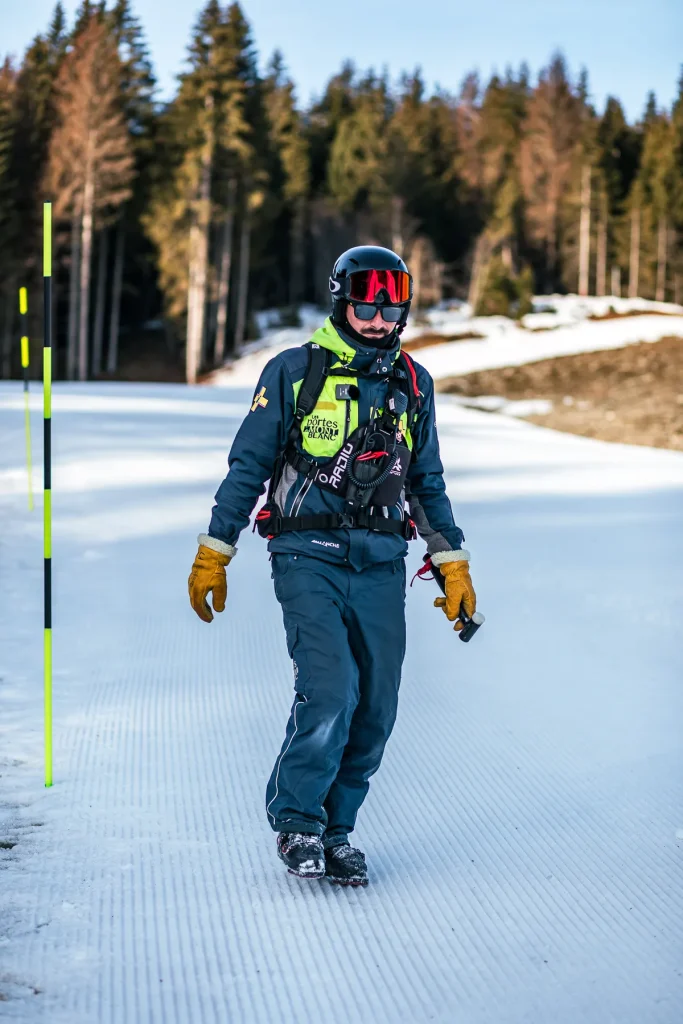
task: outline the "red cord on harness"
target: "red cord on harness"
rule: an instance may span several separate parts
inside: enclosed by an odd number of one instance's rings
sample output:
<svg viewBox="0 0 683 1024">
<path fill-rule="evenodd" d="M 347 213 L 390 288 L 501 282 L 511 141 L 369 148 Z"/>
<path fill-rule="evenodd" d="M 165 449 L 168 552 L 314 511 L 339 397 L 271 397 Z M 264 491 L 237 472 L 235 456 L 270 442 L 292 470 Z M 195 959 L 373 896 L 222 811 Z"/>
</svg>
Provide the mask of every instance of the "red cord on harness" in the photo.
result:
<svg viewBox="0 0 683 1024">
<path fill-rule="evenodd" d="M 410 586 L 412 587 L 414 580 L 419 577 L 421 580 L 426 579 L 434 579 L 433 572 L 433 566 L 430 558 L 428 559 L 420 569 L 416 572 L 411 581 Z M 431 576 L 426 575 L 431 572 Z"/>
<path fill-rule="evenodd" d="M 386 452 L 368 452 L 364 454 L 357 457 L 356 461 L 362 462 L 382 458 L 389 454 Z"/>
</svg>

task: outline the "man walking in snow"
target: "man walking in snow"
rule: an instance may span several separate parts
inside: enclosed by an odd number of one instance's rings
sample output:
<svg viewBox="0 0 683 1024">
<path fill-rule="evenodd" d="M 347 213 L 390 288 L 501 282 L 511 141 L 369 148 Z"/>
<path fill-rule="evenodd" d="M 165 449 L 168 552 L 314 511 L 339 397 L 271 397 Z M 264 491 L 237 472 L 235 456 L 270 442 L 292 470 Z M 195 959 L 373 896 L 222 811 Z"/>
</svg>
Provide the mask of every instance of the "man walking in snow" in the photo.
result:
<svg viewBox="0 0 683 1024">
<path fill-rule="evenodd" d="M 434 415 L 433 383 L 427 371 L 401 351 L 400 336 L 410 312 L 412 280 L 404 261 L 389 249 L 359 245 L 338 258 L 330 278 L 332 313 L 308 344 L 282 352 L 268 363 L 259 381 L 251 408 L 238 432 L 229 455 L 229 472 L 218 491 L 208 533 L 199 536 L 199 549 L 188 583 L 192 607 L 205 622 L 214 619 L 206 599 L 211 591 L 214 611 L 223 612 L 227 593 L 225 568 L 236 553 L 236 543 L 269 479 L 268 500 L 256 517 L 260 534 L 269 540 L 276 597 L 282 606 L 288 650 L 294 666 L 295 696 L 282 747 L 266 789 L 266 809 L 281 858 L 293 874 L 349 885 L 367 885 L 366 857 L 347 840 L 394 725 L 405 644 L 405 559 L 408 541 L 419 533 L 445 581 L 445 597 L 435 600 L 459 630 L 461 611 L 471 618 L 476 602 L 461 530 L 456 526 L 445 488 Z"/>
</svg>

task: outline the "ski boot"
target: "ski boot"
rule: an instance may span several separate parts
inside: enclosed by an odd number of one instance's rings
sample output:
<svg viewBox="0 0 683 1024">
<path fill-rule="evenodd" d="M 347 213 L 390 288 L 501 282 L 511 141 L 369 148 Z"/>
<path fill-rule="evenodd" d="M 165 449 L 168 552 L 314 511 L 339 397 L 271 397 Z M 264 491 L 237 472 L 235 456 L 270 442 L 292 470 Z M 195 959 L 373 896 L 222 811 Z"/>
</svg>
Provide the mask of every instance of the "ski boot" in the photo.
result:
<svg viewBox="0 0 683 1024">
<path fill-rule="evenodd" d="M 337 845 L 325 849 L 325 876 L 334 884 L 345 886 L 368 886 L 368 877 L 365 856 L 361 851 L 352 847 L 347 843 L 343 842 Z"/>
<path fill-rule="evenodd" d="M 277 843 L 278 855 L 287 867 L 290 873 L 306 879 L 318 879 L 325 876 L 325 854 L 321 839 L 318 835 L 302 833 L 279 833 Z"/>
</svg>

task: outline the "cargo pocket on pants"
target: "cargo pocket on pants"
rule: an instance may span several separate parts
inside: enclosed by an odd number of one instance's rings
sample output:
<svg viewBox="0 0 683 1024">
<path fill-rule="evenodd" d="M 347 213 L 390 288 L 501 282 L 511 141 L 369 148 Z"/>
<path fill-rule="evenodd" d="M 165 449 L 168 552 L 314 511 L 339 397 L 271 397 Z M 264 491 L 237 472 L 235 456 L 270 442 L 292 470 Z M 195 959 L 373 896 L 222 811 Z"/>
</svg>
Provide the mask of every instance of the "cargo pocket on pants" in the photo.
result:
<svg viewBox="0 0 683 1024">
<path fill-rule="evenodd" d="M 294 685 L 295 691 L 305 697 L 306 695 L 306 686 L 308 682 L 308 674 L 306 668 L 306 661 L 299 642 L 299 633 L 298 626 L 294 623 L 288 623 L 285 627 L 287 648 L 289 655 L 292 660 L 294 679 Z"/>
</svg>

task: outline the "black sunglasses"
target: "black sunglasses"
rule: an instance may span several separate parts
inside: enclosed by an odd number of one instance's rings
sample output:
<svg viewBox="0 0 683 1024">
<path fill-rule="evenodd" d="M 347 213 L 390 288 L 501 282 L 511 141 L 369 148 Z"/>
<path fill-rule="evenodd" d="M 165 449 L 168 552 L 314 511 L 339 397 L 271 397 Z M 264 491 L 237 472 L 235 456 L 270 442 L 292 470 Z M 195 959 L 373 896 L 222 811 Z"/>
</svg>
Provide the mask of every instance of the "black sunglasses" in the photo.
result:
<svg viewBox="0 0 683 1024">
<path fill-rule="evenodd" d="M 402 308 L 398 306 L 391 306 L 360 303 L 352 303 L 356 317 L 361 320 L 368 321 L 372 320 L 378 311 L 380 311 L 385 322 L 394 323 L 398 322 L 403 312 Z"/>
</svg>

